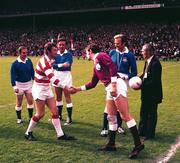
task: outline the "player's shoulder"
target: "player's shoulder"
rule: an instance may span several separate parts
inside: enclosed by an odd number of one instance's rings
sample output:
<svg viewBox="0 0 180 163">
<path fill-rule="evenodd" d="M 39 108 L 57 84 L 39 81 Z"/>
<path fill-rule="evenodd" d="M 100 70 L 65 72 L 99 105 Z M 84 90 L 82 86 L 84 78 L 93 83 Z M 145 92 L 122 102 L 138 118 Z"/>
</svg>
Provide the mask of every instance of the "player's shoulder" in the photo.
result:
<svg viewBox="0 0 180 163">
<path fill-rule="evenodd" d="M 27 56 L 27 61 L 31 63 L 32 63 L 31 59 L 28 57 Z"/>
<path fill-rule="evenodd" d="M 18 60 L 16 59 L 14 60 L 13 60 L 11 65 L 14 66 L 17 64 L 18 64 Z"/>
<path fill-rule="evenodd" d="M 109 57 L 108 53 L 104 52 L 100 52 L 97 57 L 98 58 L 100 59 L 105 57 Z"/>
<path fill-rule="evenodd" d="M 65 52 L 66 55 L 70 55 L 71 57 L 72 53 L 70 50 L 66 50 L 66 54 Z"/>
<path fill-rule="evenodd" d="M 112 49 L 111 51 L 110 49 L 109 55 L 112 56 L 112 55 L 116 54 L 116 49 Z"/>
<path fill-rule="evenodd" d="M 133 57 L 135 56 L 133 52 L 129 50 L 127 54 L 126 52 L 127 56 L 134 58 Z"/>
</svg>

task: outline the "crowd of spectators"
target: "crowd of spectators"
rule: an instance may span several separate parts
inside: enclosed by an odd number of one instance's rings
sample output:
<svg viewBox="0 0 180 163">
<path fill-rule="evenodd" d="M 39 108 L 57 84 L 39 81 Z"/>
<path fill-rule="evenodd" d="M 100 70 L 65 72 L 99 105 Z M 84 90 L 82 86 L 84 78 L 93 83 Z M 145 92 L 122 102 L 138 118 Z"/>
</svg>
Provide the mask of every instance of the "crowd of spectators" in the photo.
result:
<svg viewBox="0 0 180 163">
<path fill-rule="evenodd" d="M 178 58 L 180 54 L 180 25 L 176 24 L 166 25 L 168 24 L 143 24 L 122 24 L 100 25 L 72 26 L 50 27 L 38 30 L 33 32 L 29 29 L 11 29 L 1 30 L 0 35 L 0 56 L 11 55 L 15 56 L 17 47 L 23 45 L 27 46 L 29 51 L 29 55 L 33 56 L 42 55 L 43 53 L 43 46 L 47 41 L 51 41 L 56 42 L 58 37 L 65 38 L 68 42 L 68 46 L 72 51 L 74 55 L 79 56 L 84 55 L 84 50 L 87 45 L 92 42 L 99 44 L 102 48 L 102 50 L 107 52 L 114 47 L 113 42 L 113 36 L 118 33 L 123 33 L 127 35 L 129 42 L 129 49 L 134 52 L 137 58 L 141 58 L 140 51 L 144 43 L 151 43 L 155 48 L 155 54 L 162 58 L 167 59 Z"/>
</svg>

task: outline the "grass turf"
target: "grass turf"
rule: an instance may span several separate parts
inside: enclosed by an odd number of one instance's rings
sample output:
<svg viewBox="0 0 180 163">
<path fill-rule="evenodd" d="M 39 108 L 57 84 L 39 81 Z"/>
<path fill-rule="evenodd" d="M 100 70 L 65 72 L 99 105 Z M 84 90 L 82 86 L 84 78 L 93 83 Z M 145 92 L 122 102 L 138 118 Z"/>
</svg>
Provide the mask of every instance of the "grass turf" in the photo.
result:
<svg viewBox="0 0 180 163">
<path fill-rule="evenodd" d="M 73 126 L 63 126 L 64 131 L 68 134 L 75 136 L 78 140 L 71 142 L 57 141 L 54 128 L 48 120 L 50 116 L 48 109 L 46 109 L 46 114 L 45 116 L 34 130 L 34 134 L 39 140 L 35 142 L 29 142 L 24 139 L 24 133 L 28 125 L 28 115 L 26 107 L 26 102 L 24 99 L 22 115 L 25 122 L 21 125 L 17 125 L 14 107 L 15 103 L 15 97 L 10 82 L 10 76 L 9 74 L 11 62 L 16 58 L 12 57 L 1 57 L 0 60 L 0 127 L 0 162 L 51 162 L 155 162 L 156 157 L 165 152 L 180 134 L 180 104 L 179 100 L 180 96 L 180 62 L 162 62 L 163 70 L 163 76 L 162 74 L 164 97 L 163 103 L 159 105 L 158 110 L 157 138 L 153 141 L 145 141 L 145 150 L 141 153 L 139 158 L 135 160 L 129 160 L 127 157 L 133 146 L 132 138 L 124 122 L 123 125 L 126 129 L 126 136 L 117 135 L 117 144 L 118 151 L 109 153 L 105 152 L 97 152 L 96 149 L 99 145 L 103 145 L 107 140 L 106 138 L 101 138 L 99 135 L 102 123 L 102 116 L 105 104 L 105 91 L 103 85 L 99 84 L 96 88 L 88 91 L 79 93 L 72 96 L 74 108 L 73 113 Z M 92 62 L 75 59 L 73 65 L 73 84 L 76 86 L 82 85 L 91 79 L 92 71 Z M 137 121 L 139 120 L 140 98 L 140 91 L 129 90 L 129 101 L 130 111 Z M 179 150 L 171 162 L 180 162 L 180 153 Z M 143 61 L 138 61 L 138 72 L 141 72 L 143 68 Z M 32 59 L 34 66 L 39 58 L 33 57 Z M 64 107 L 63 112 L 63 118 L 66 119 L 66 110 Z"/>
</svg>

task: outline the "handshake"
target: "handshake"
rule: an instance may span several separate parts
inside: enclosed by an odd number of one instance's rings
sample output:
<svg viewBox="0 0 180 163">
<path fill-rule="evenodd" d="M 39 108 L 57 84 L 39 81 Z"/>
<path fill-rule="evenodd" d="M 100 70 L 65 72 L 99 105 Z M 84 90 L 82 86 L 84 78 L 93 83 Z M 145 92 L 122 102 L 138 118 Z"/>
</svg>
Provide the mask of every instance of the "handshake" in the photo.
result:
<svg viewBox="0 0 180 163">
<path fill-rule="evenodd" d="M 79 87 L 73 87 L 75 86 L 68 87 L 66 86 L 63 90 L 68 93 L 73 94 L 77 93 L 77 92 L 81 91 L 81 88 Z"/>
</svg>

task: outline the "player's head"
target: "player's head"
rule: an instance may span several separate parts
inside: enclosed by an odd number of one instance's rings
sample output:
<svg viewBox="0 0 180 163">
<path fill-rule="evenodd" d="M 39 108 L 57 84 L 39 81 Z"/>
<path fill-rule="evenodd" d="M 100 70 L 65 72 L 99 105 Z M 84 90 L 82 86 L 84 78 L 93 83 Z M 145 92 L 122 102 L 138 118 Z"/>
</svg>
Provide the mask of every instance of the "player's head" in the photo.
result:
<svg viewBox="0 0 180 163">
<path fill-rule="evenodd" d="M 100 52 L 101 50 L 101 49 L 98 45 L 93 43 L 93 44 L 88 45 L 86 49 L 86 54 L 87 58 L 93 60 L 93 58 L 95 54 Z"/>
<path fill-rule="evenodd" d="M 46 54 L 51 58 L 55 58 L 55 57 L 57 53 L 57 48 L 56 44 L 49 42 L 45 44 L 44 49 L 45 54 Z"/>
<path fill-rule="evenodd" d="M 28 52 L 28 51 L 27 47 L 23 46 L 20 46 L 17 51 L 18 51 L 18 53 L 21 59 L 24 60 L 26 59 Z"/>
<path fill-rule="evenodd" d="M 142 48 L 141 52 L 143 56 L 143 58 L 147 60 L 149 58 L 154 54 L 154 50 L 152 45 L 150 44 L 144 44 Z"/>
<path fill-rule="evenodd" d="M 114 44 L 116 48 L 120 51 L 123 51 L 125 47 L 126 45 L 127 47 L 128 40 L 127 42 L 127 37 L 123 34 L 118 34 L 114 36 Z"/>
<path fill-rule="evenodd" d="M 62 54 L 65 50 L 67 46 L 67 42 L 66 39 L 62 38 L 59 38 L 57 43 L 58 51 L 59 49 Z"/>
</svg>

